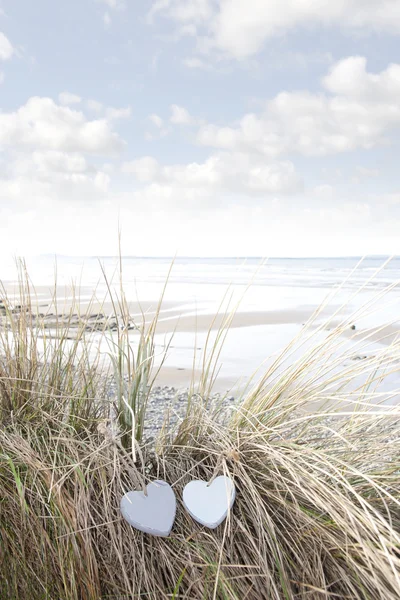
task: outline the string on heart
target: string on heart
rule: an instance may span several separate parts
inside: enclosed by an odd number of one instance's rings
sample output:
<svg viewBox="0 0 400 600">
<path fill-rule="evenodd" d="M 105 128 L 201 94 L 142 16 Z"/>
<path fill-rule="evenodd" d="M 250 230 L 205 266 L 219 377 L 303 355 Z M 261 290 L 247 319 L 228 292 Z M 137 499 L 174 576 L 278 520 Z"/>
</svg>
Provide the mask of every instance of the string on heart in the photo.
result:
<svg viewBox="0 0 400 600">
<path fill-rule="evenodd" d="M 135 428 L 135 418 L 132 410 L 132 451 L 130 455 L 122 444 L 118 436 L 114 433 L 112 431 L 105 421 L 99 424 L 98 429 L 99 433 L 103 434 L 108 439 L 110 444 L 118 447 L 120 451 L 120 457 L 123 461 L 128 469 L 133 480 L 138 482 L 138 484 L 142 489 L 146 497 L 147 495 L 147 489 L 145 479 L 145 465 L 143 455 L 134 434 Z M 137 455 L 139 455 L 143 475 L 136 466 L 137 459 Z M 123 398 L 126 403 L 124 396 Z"/>
<path fill-rule="evenodd" d="M 236 463 L 240 463 L 240 455 L 237 449 L 231 448 L 222 452 L 219 456 L 211 478 L 207 483 L 207 487 L 211 485 L 218 475 L 218 473 L 222 467 L 224 474 L 229 477 L 231 476 L 228 467 L 226 460 L 230 460 Z"/>
<path fill-rule="evenodd" d="M 132 450 L 132 459 L 134 467 L 138 473 L 139 473 L 135 466 L 136 464 L 136 444 L 138 451 L 141 461 L 142 465 L 143 473 L 145 472 L 145 466 L 143 456 L 141 452 L 140 447 L 137 441 L 135 436 L 136 422 L 135 414 L 132 408 L 126 400 L 124 395 L 122 393 L 122 399 L 131 414 L 132 420 L 132 444 L 131 442 Z M 142 486 L 144 495 L 147 496 L 147 489 L 144 474 L 142 480 Z"/>
<path fill-rule="evenodd" d="M 129 454 L 123 446 L 119 439 L 114 442 L 119 448 L 122 454 L 122 458 L 124 461 L 130 473 L 133 480 L 137 480 L 145 496 L 147 496 L 147 488 L 145 480 L 145 477 L 136 466 L 136 464 L 132 462 L 131 458 L 131 454 Z M 137 444 L 138 453 L 140 457 L 143 473 L 145 472 L 145 466 L 143 456 L 139 445 L 135 439 L 135 444 Z"/>
<path fill-rule="evenodd" d="M 132 408 L 129 404 L 125 398 L 125 397 L 122 393 L 122 399 L 128 410 L 130 411 L 132 420 L 132 457 L 134 465 L 136 463 L 136 459 L 135 444 L 136 440 L 135 436 L 136 422 L 135 414 Z"/>
</svg>

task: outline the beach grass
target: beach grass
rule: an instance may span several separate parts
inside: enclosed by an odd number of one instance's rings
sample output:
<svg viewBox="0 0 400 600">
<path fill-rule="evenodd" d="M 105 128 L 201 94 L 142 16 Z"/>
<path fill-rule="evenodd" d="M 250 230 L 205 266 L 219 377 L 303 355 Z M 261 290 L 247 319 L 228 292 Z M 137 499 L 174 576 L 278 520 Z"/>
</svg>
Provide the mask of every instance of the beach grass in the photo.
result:
<svg viewBox="0 0 400 600">
<path fill-rule="evenodd" d="M 294 341 L 228 413 L 210 400 L 213 382 L 218 375 L 218 356 L 233 313 L 227 310 L 217 337 L 205 348 L 202 376 L 191 384 L 186 413 L 177 426 L 170 426 L 167 419 L 155 446 L 144 438 L 147 402 L 157 371 L 154 367 L 154 339 L 158 314 L 148 323 L 145 314 L 138 326 L 139 343 L 133 348 L 128 334 L 129 310 L 122 290 L 113 300 L 118 331 L 87 332 L 84 325 L 73 328 L 65 318 L 50 332 L 32 303 L 34 291 L 21 264 L 20 307 L 16 310 L 3 293 L 3 320 L 0 335 L 0 599 L 83 600 L 145 598 L 255 600 L 334 599 L 396 600 L 400 589 L 400 412 L 394 401 L 387 407 L 378 385 L 386 375 L 398 370 L 400 343 L 395 341 L 370 357 L 339 371 L 335 368 L 348 321 L 335 327 L 323 342 L 307 343 L 301 358 L 290 360 L 294 345 L 303 343 L 303 337 Z M 131 528 L 120 516 L 120 499 L 127 490 L 142 489 L 157 478 L 170 482 L 177 496 L 177 517 L 169 538 L 152 537 Z M 187 514 L 182 505 L 182 489 L 192 479 L 208 480 L 225 473 L 234 479 L 237 491 L 236 501 L 225 522 L 213 531 L 200 526 Z M 107 400 L 107 379 L 101 369 L 101 357 L 90 351 L 94 335 L 109 339 L 109 365 L 118 385 L 115 403 Z M 313 331 L 306 328 L 304 335 L 312 342 Z M 363 373 L 363 385 L 352 385 Z"/>
</svg>

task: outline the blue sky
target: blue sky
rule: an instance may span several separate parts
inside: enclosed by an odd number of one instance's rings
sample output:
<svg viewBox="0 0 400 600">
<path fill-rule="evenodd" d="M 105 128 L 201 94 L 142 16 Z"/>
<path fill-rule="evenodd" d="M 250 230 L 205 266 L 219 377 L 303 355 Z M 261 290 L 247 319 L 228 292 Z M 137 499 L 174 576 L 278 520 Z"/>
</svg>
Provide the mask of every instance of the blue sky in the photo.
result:
<svg viewBox="0 0 400 600">
<path fill-rule="evenodd" d="M 397 158 L 400 126 L 400 2 L 396 0 L 221 0 L 71 0 L 66 3 L 43 0 L 0 0 L 0 252 L 11 254 L 115 254 L 119 222 L 122 228 L 124 253 L 141 255 L 294 256 L 400 254 L 400 183 Z"/>
</svg>

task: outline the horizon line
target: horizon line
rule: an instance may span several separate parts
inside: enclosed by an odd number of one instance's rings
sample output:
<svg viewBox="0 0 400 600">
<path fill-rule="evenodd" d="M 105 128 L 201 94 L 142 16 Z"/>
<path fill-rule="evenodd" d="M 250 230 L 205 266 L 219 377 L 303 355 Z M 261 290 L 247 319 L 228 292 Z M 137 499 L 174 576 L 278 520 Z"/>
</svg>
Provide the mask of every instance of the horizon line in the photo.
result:
<svg viewBox="0 0 400 600">
<path fill-rule="evenodd" d="M 147 259 L 152 260 L 156 259 L 171 260 L 193 259 L 224 260 L 243 260 L 247 259 L 272 260 L 296 260 L 341 259 L 377 259 L 400 258 L 400 254 L 376 254 L 354 255 L 349 255 L 293 256 L 257 256 L 253 255 L 249 256 L 202 256 L 174 255 L 165 256 L 155 255 L 151 256 L 147 255 L 142 255 L 122 254 L 121 258 Z M 44 253 L 36 256 L 39 257 L 83 258 L 95 258 L 99 259 L 104 258 L 119 258 L 119 254 L 101 255 L 72 255 L 57 253 Z"/>
</svg>

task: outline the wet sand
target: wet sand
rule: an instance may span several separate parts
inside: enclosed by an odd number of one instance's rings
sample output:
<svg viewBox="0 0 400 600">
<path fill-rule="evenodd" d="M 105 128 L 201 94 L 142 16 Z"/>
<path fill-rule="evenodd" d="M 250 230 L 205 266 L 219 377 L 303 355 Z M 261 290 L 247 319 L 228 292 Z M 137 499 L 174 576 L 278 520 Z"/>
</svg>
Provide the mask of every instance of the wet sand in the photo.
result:
<svg viewBox="0 0 400 600">
<path fill-rule="evenodd" d="M 60 286 L 56 289 L 45 286 L 38 286 L 31 289 L 32 313 L 38 313 L 45 317 L 47 321 L 63 316 L 67 321 L 70 316 L 79 316 L 86 320 L 95 318 L 99 321 L 122 312 L 121 307 L 117 302 L 113 303 L 108 299 L 100 299 L 93 293 L 93 289 L 88 287 L 80 287 L 79 292 L 68 287 Z M 220 314 L 197 312 L 195 305 L 185 302 L 163 301 L 161 307 L 157 325 L 157 333 L 184 332 L 218 330 L 229 317 L 229 313 Z M 230 327 L 234 328 L 261 325 L 300 324 L 305 323 L 313 314 L 317 306 L 306 306 L 292 309 L 261 311 L 243 311 L 239 310 L 235 313 L 230 321 Z M 153 300 L 135 301 L 129 300 L 127 304 L 131 321 L 139 326 L 145 321 L 148 326 L 156 315 L 158 308 L 158 301 Z M 5 289 L 10 302 L 17 306 L 22 303 L 16 287 L 9 285 Z M 331 304 L 328 310 L 323 310 L 319 316 L 327 318 L 337 308 Z M 0 290 L 0 299 L 2 295 Z"/>
<path fill-rule="evenodd" d="M 102 300 L 95 296 L 91 287 L 82 287 L 77 291 L 65 286 L 59 286 L 55 293 L 54 288 L 46 286 L 37 286 L 31 293 L 33 314 L 41 315 L 46 328 L 49 332 L 56 327 L 57 322 L 68 322 L 71 326 L 68 334 L 72 339 L 82 321 L 87 330 L 100 331 L 108 328 L 111 324 L 115 331 L 118 326 L 116 320 L 108 317 L 122 312 L 120 308 L 109 300 Z M 161 337 L 174 333 L 181 334 L 197 333 L 203 338 L 203 342 L 197 350 L 201 355 L 206 331 L 217 332 L 226 322 L 228 315 L 196 314 L 195 305 L 186 302 L 164 301 L 161 306 L 156 332 Z M 232 318 L 229 325 L 231 330 L 248 329 L 250 337 L 255 330 L 271 331 L 276 339 L 280 331 L 286 330 L 286 340 L 289 332 L 294 337 L 314 314 L 317 306 L 303 306 L 296 309 L 281 309 L 277 310 L 237 312 Z M 161 369 L 156 380 L 157 385 L 166 385 L 178 388 L 187 388 L 193 380 L 198 381 L 200 376 L 199 370 L 194 371 L 188 358 L 193 352 L 193 346 L 187 345 L 185 361 L 181 359 L 184 348 L 181 343 L 178 354 Z M 356 343 L 368 335 L 371 342 L 389 345 L 399 336 L 400 330 L 392 324 L 384 327 L 360 331 L 348 328 L 341 333 L 343 337 Z M 134 342 L 137 333 L 134 328 L 141 325 L 144 320 L 148 326 L 157 313 L 158 301 L 146 300 L 142 302 L 129 301 L 128 306 L 131 319 L 130 334 Z M 244 349 L 237 347 L 236 366 L 218 377 L 214 389 L 221 392 L 227 392 L 244 386 L 239 383 L 242 377 L 246 382 L 242 367 L 237 361 Z M 8 299 L 15 306 L 21 303 L 16 286 L 10 285 L 6 289 Z M 321 324 L 335 312 L 336 306 L 332 306 L 319 313 L 317 322 Z M 268 341 L 263 346 L 263 359 L 274 353 L 273 341 L 270 349 Z M 325 329 L 332 329 L 339 323 L 332 321 Z M 158 341 L 156 351 L 162 354 L 162 347 Z M 286 342 L 282 339 L 282 349 Z M 253 368 L 259 367 L 259 362 Z"/>
</svg>

